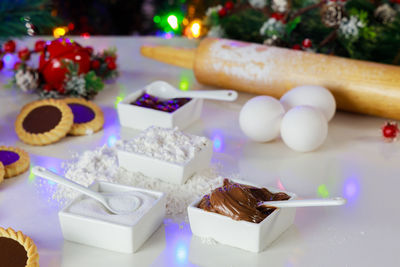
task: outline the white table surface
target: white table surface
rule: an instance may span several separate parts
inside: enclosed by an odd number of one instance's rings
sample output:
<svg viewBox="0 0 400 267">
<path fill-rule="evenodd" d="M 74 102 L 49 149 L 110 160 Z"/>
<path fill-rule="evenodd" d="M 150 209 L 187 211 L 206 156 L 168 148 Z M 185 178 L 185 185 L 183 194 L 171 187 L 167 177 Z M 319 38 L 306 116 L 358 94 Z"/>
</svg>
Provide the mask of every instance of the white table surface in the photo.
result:
<svg viewBox="0 0 400 267">
<path fill-rule="evenodd" d="M 222 245 L 207 245 L 192 235 L 188 223 L 179 224 L 166 221 L 136 254 L 122 254 L 64 241 L 61 232 L 57 214 L 59 207 L 50 200 L 52 185 L 39 183 L 37 178 L 28 172 L 15 178 L 5 180 L 0 186 L 0 226 L 13 228 L 22 231 L 34 240 L 38 248 L 41 266 L 209 266 L 394 266 L 400 264 L 399 242 L 400 232 L 400 212 L 397 195 L 400 185 L 400 142 L 384 143 L 381 138 L 380 128 L 385 120 L 381 118 L 339 112 L 330 123 L 327 141 L 320 149 L 311 153 L 299 153 L 292 151 L 279 140 L 269 143 L 260 144 L 249 141 L 239 129 L 238 114 L 242 105 L 253 96 L 241 93 L 239 99 L 233 103 L 207 101 L 200 120 L 187 129 L 188 132 L 206 136 L 220 144 L 214 147 L 213 163 L 222 165 L 221 172 L 226 176 L 239 174 L 241 178 L 263 185 L 285 188 L 301 197 L 342 196 L 348 198 L 348 204 L 342 207 L 298 209 L 294 224 L 264 252 L 256 254 Z M 14 131 L 14 122 L 21 106 L 36 99 L 36 96 L 2 88 L 12 74 L 4 69 L 0 75 L 0 145 L 18 146 L 30 153 L 31 166 L 40 165 L 62 172 L 61 163 L 71 158 L 72 154 L 95 148 L 122 137 L 127 138 L 135 136 L 138 132 L 120 127 L 115 106 L 115 102 L 154 80 L 164 80 L 176 86 L 187 81 L 190 89 L 208 88 L 195 82 L 192 71 L 166 65 L 141 57 L 138 48 L 143 44 L 169 44 L 193 47 L 195 43 L 187 40 L 179 39 L 168 40 L 152 38 L 114 38 L 92 37 L 88 39 L 73 38 L 84 45 L 92 45 L 96 50 L 115 45 L 118 50 L 118 62 L 121 74 L 115 84 L 109 84 L 95 99 L 105 113 L 105 129 L 91 136 L 81 137 L 68 137 L 55 144 L 42 147 L 29 146 L 19 141 Z M 23 41 L 32 48 L 35 39 Z"/>
</svg>

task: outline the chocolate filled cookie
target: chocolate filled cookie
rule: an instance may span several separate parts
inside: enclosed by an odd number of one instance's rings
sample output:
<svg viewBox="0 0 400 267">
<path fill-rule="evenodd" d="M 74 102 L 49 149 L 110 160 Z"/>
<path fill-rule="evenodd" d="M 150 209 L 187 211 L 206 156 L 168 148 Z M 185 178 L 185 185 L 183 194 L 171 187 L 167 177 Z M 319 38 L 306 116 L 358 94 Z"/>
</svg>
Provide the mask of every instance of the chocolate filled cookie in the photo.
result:
<svg viewBox="0 0 400 267">
<path fill-rule="evenodd" d="M 13 147 L 0 146 L 0 164 L 1 162 L 0 171 L 0 183 L 2 179 L 2 166 L 3 168 L 3 174 L 4 178 L 8 178 L 13 177 L 25 172 L 29 168 L 30 164 L 30 159 L 28 153 L 21 149 Z"/>
<path fill-rule="evenodd" d="M 37 252 L 37 248 L 31 238 L 25 235 L 21 231 L 16 232 L 11 228 L 5 229 L 0 226 L 0 266 L 15 267 L 39 267 L 39 256 Z"/>
<path fill-rule="evenodd" d="M 102 110 L 94 103 L 90 101 L 86 100 L 82 98 L 69 98 L 62 100 L 68 105 L 71 110 L 73 114 L 73 123 L 72 127 L 69 132 L 70 135 L 88 135 L 96 132 L 102 129 L 104 122 L 104 118 Z"/>
<path fill-rule="evenodd" d="M 15 129 L 18 136 L 25 143 L 32 145 L 47 145 L 56 142 L 65 136 L 71 129 L 73 122 L 73 113 L 67 104 L 61 100 L 49 99 L 41 100 L 30 103 L 24 106 L 17 118 L 15 125 Z"/>
</svg>

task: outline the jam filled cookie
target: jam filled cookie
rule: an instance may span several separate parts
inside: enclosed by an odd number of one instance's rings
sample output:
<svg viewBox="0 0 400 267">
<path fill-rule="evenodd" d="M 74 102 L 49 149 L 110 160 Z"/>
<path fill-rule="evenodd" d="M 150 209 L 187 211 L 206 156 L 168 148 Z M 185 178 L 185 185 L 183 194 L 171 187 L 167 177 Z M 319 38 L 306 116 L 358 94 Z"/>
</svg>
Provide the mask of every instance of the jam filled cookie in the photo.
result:
<svg viewBox="0 0 400 267">
<path fill-rule="evenodd" d="M 71 129 L 73 122 L 73 115 L 71 110 L 66 103 L 60 100 L 50 99 L 44 99 L 46 100 L 41 100 L 30 103 L 23 107 L 15 123 L 15 129 L 18 136 L 25 143 L 33 145 L 47 145 L 56 142 L 65 136 Z"/>
<path fill-rule="evenodd" d="M 39 256 L 36 245 L 34 243 L 31 238 L 25 235 L 21 231 L 15 232 L 12 228 L 5 229 L 0 226 L 0 266 L 15 267 L 39 267 Z"/>
<path fill-rule="evenodd" d="M 71 135 L 88 135 L 96 132 L 102 129 L 104 122 L 104 118 L 102 110 L 97 105 L 90 101 L 88 101 L 82 98 L 68 98 L 63 100 L 69 106 L 72 111 L 74 118 L 74 123 L 69 133 Z"/>
<path fill-rule="evenodd" d="M 29 168 L 30 164 L 30 159 L 28 153 L 21 149 L 13 147 L 0 146 L 0 162 L 4 167 L 4 178 L 8 178 L 13 177 L 25 172 Z M 0 171 L 0 177 L 1 175 L 1 169 Z"/>
<path fill-rule="evenodd" d="M 1 161 L 0 162 L 0 185 L 1 183 L 4 179 L 5 172 L 4 167 Z"/>
</svg>

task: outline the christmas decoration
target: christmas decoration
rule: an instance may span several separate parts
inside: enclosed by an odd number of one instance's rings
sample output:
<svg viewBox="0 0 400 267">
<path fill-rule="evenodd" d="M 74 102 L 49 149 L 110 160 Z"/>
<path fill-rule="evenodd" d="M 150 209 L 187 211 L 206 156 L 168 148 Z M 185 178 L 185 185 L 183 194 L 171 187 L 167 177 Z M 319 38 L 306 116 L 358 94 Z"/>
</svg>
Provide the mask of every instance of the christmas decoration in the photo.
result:
<svg viewBox="0 0 400 267">
<path fill-rule="evenodd" d="M 21 62 L 17 62 L 14 67 L 15 73 L 13 83 L 24 92 L 31 92 L 36 91 L 41 97 L 48 98 L 58 98 L 64 96 L 82 97 L 88 99 L 92 98 L 104 88 L 103 80 L 116 78 L 118 74 L 116 61 L 117 57 L 115 49 L 109 49 L 95 54 L 92 47 L 83 47 L 77 43 L 67 39 L 56 39 L 47 43 L 42 40 L 36 41 L 34 50 L 29 50 L 27 47 L 17 52 Z M 40 53 L 39 64 L 38 69 L 33 69 L 26 64 L 32 53 Z M 15 42 L 8 40 L 8 51 L 15 51 Z"/>
<path fill-rule="evenodd" d="M 238 1 L 212 1 L 213 5 L 205 9 L 203 24 L 208 31 L 208 37 L 219 37 L 259 43 L 314 52 L 392 64 L 400 64 L 400 4 L 398 0 L 393 1 L 385 0 L 381 1 L 363 0 L 308 0 L 304 1 L 294 0 L 254 0 Z"/>
<path fill-rule="evenodd" d="M 16 84 L 22 91 L 27 92 L 31 92 L 37 88 L 38 88 L 39 82 L 39 73 L 35 70 L 29 67 L 25 67 L 23 68 L 18 68 L 18 69 L 15 74 L 15 80 Z"/>
<path fill-rule="evenodd" d="M 395 141 L 399 132 L 399 130 L 397 122 L 385 122 L 384 126 L 382 126 L 382 135 L 384 139 L 386 142 L 390 142 Z"/>
<path fill-rule="evenodd" d="M 51 15 L 50 4 L 50 0 L 2 0 L 0 6 L 0 41 L 16 37 L 20 37 L 28 35 L 30 36 L 38 34 L 42 34 L 55 25 L 60 22 L 57 18 Z M 6 50 L 6 52 L 14 52 L 11 50 Z"/>
</svg>

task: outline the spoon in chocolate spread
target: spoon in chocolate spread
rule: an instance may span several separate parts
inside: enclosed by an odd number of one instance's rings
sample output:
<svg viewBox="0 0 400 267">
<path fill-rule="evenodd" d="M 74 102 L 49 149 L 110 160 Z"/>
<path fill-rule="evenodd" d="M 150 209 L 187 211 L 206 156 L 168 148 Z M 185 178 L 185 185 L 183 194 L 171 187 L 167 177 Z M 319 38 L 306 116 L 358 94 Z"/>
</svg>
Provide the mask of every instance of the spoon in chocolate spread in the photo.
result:
<svg viewBox="0 0 400 267">
<path fill-rule="evenodd" d="M 183 91 L 179 90 L 167 83 L 162 81 L 157 81 L 150 84 L 146 89 L 146 93 L 163 99 L 180 98 L 198 98 L 219 100 L 226 101 L 233 101 L 237 99 L 238 93 L 233 90 L 212 90 L 190 91 Z"/>
<path fill-rule="evenodd" d="M 334 197 L 336 198 L 316 199 L 302 199 L 298 200 L 282 201 L 268 201 L 259 203 L 259 207 L 260 206 L 275 208 L 279 208 L 300 207 L 305 207 L 326 206 L 338 206 L 343 205 L 346 203 L 346 199 L 339 197 Z"/>
<path fill-rule="evenodd" d="M 104 205 L 109 211 L 115 214 L 126 214 L 135 211 L 141 204 L 140 198 L 132 194 L 127 194 L 127 192 L 121 192 L 121 194 L 115 193 L 106 195 L 92 190 L 88 188 L 74 182 L 51 171 L 43 167 L 37 166 L 31 169 L 35 175 L 39 176 L 60 184 L 67 186 L 84 194 L 98 201 Z"/>
</svg>

